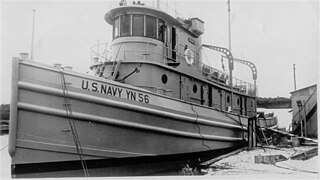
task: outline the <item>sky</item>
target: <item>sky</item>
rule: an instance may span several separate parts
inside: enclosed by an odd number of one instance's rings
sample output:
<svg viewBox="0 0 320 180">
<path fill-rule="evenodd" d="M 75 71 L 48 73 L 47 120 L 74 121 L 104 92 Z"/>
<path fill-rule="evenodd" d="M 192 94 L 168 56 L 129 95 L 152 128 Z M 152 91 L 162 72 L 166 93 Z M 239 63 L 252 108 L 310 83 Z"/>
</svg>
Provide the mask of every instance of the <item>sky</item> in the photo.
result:
<svg viewBox="0 0 320 180">
<path fill-rule="evenodd" d="M 231 50 L 233 57 L 251 61 L 256 65 L 258 73 L 257 83 L 258 87 L 258 96 L 263 97 L 290 97 L 290 92 L 294 90 L 293 69 L 293 64 L 296 64 L 296 77 L 297 89 L 303 88 L 319 82 L 319 2 L 315 0 L 296 0 L 291 1 L 279 0 L 263 0 L 259 1 L 249 0 L 231 0 Z M 28 1 L 1 1 L 1 46 L 0 50 L 1 58 L 1 103 L 10 103 L 11 89 L 11 65 L 12 57 L 17 57 L 22 52 L 30 53 L 31 49 L 33 9 L 37 10 L 35 14 L 34 60 L 42 63 L 49 64 L 59 63 L 73 66 L 75 71 L 85 73 L 88 69 L 90 62 L 90 48 L 98 42 L 112 43 L 112 27 L 104 21 L 104 14 L 116 5 L 118 1 L 111 0 L 99 1 Z M 205 22 L 205 31 L 202 37 L 202 43 L 228 48 L 228 10 L 227 0 L 192 0 L 182 1 L 162 0 L 160 8 L 165 11 L 169 11 L 182 18 L 198 17 Z M 248 82 L 253 83 L 251 72 L 249 68 L 241 64 L 235 63 L 234 76 Z M 205 49 L 203 61 L 217 69 L 221 69 L 220 54 Z M 141 1 L 149 5 L 156 6 L 155 0 Z M 175 8 L 179 13 L 173 13 Z"/>
</svg>

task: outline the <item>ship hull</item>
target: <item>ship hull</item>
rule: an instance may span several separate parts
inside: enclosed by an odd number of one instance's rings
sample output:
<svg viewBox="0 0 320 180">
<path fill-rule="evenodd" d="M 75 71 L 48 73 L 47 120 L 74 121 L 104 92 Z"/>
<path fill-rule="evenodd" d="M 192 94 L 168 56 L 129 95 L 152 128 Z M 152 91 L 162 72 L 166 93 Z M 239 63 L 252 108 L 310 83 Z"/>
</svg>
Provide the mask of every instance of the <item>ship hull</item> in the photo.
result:
<svg viewBox="0 0 320 180">
<path fill-rule="evenodd" d="M 264 128 L 268 128 L 275 129 L 277 128 L 279 124 L 278 125 L 278 120 L 276 116 L 272 117 L 262 118 L 258 118 L 258 123 L 257 123 L 259 127 Z"/>
<path fill-rule="evenodd" d="M 240 144 L 231 148 L 208 151 L 199 153 L 195 153 L 164 155 L 149 157 L 118 158 L 110 159 L 87 160 L 86 163 L 88 167 L 89 176 L 92 177 L 135 176 L 170 176 L 183 175 L 191 171 L 186 172 L 186 167 L 189 167 L 193 169 L 193 173 L 201 174 L 201 167 L 199 163 L 222 155 L 244 146 L 245 142 L 243 142 L 244 144 Z M 69 177 L 84 177 L 84 172 L 79 161 L 64 161 L 60 162 L 35 163 L 31 164 L 17 164 L 12 167 L 12 178 L 46 178 Z"/>
<path fill-rule="evenodd" d="M 59 163 L 66 164 L 73 162 L 79 163 L 80 155 L 91 167 L 99 172 L 102 167 L 95 167 L 94 163 L 103 166 L 109 166 L 121 159 L 121 165 L 127 164 L 129 158 L 146 158 L 152 161 L 164 156 L 174 160 L 174 157 L 188 157 L 192 159 L 203 158 L 219 150 L 237 148 L 246 144 L 248 118 L 220 111 L 203 106 L 156 94 L 145 90 L 108 80 L 79 74 L 72 71 L 62 71 L 56 68 L 32 62 L 13 59 L 12 92 L 9 139 L 9 152 L 12 158 L 12 174 L 25 174 L 22 167 L 36 167 L 32 171 L 41 175 L 41 167 L 50 164 L 59 166 Z M 57 171 L 70 172 L 63 168 Z"/>
</svg>

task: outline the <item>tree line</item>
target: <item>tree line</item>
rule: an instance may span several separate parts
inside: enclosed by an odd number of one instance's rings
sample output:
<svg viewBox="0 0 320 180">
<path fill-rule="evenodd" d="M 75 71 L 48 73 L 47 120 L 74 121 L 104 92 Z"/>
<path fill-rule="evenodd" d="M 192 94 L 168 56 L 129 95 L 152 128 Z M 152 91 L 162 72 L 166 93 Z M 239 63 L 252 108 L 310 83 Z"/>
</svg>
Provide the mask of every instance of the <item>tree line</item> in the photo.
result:
<svg viewBox="0 0 320 180">
<path fill-rule="evenodd" d="M 10 114 L 10 104 L 1 104 L 1 117 L 0 115 L 1 119 L 2 120 L 9 120 Z"/>
<path fill-rule="evenodd" d="M 276 109 L 288 108 L 292 108 L 291 100 L 290 98 L 280 97 L 272 98 L 270 97 L 266 98 L 262 97 L 258 97 L 257 100 L 257 107 L 259 108 Z"/>
</svg>

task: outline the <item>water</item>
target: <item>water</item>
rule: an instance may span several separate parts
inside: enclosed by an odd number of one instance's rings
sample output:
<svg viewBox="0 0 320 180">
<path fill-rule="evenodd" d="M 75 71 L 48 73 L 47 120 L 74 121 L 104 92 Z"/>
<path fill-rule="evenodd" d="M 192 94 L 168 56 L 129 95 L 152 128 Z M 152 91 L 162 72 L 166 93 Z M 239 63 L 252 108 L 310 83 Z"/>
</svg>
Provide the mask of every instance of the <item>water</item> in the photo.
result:
<svg viewBox="0 0 320 180">
<path fill-rule="evenodd" d="M 10 169 L 11 161 L 10 156 L 8 152 L 8 135 L 2 135 L 1 137 L 0 135 L 1 145 L 1 158 L 0 156 L 1 165 L 0 178 L 3 179 L 9 179 L 11 178 L 11 174 Z M 287 130 L 291 122 L 292 117 L 291 113 L 287 112 L 291 109 L 270 109 L 258 108 L 258 111 L 273 112 L 274 112 L 277 117 L 278 117 L 279 125 L 281 127 L 286 127 Z"/>
</svg>

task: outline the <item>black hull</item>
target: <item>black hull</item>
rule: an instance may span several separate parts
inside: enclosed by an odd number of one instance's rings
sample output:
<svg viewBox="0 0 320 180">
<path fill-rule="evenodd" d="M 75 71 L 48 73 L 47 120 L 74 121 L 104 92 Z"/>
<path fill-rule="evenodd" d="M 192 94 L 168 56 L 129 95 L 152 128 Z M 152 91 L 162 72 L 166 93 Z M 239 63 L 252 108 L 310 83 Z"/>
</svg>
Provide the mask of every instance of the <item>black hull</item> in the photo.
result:
<svg viewBox="0 0 320 180">
<path fill-rule="evenodd" d="M 86 163 L 87 164 L 90 177 L 100 177 L 123 176 L 167 176 L 182 175 L 182 169 L 187 165 L 190 167 L 197 167 L 200 163 L 238 149 L 247 145 L 248 143 L 244 142 L 237 146 L 230 148 L 208 151 L 197 153 L 190 153 L 175 155 L 163 155 L 152 157 L 142 157 L 120 158 L 93 160 L 87 160 Z M 84 177 L 83 170 L 80 161 L 66 161 L 62 162 L 40 163 L 26 164 L 12 165 L 11 169 L 12 173 L 12 178 L 45 178 L 68 177 Z"/>
</svg>

